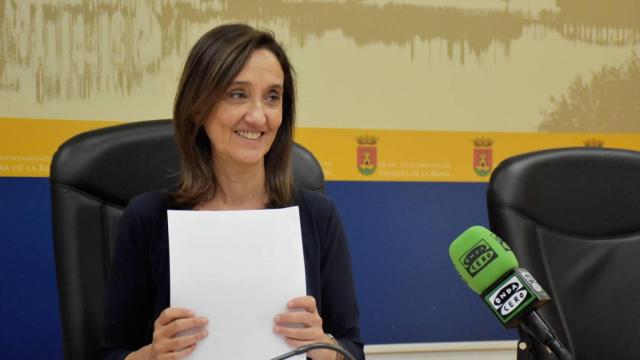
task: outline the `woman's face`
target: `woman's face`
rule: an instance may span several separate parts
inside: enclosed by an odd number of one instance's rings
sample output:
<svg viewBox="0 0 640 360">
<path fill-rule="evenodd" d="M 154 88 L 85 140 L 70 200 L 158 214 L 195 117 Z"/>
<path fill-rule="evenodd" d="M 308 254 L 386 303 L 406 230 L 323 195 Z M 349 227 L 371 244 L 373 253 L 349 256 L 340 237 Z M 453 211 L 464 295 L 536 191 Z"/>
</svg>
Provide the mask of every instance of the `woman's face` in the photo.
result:
<svg viewBox="0 0 640 360">
<path fill-rule="evenodd" d="M 220 167 L 242 167 L 263 165 L 264 158 L 274 140 L 282 120 L 282 104 L 284 75 L 280 64 L 276 57 L 268 50 L 260 49 L 254 51 L 245 65 L 216 104 L 205 121 L 204 128 L 210 140 L 214 162 Z"/>
</svg>

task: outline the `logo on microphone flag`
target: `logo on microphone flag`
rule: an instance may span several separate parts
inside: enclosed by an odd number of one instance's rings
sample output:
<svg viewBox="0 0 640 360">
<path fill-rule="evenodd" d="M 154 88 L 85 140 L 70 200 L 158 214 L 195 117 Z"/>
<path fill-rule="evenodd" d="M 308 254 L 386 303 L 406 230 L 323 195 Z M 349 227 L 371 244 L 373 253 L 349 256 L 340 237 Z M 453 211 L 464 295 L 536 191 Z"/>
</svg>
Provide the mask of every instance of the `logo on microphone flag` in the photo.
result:
<svg viewBox="0 0 640 360">
<path fill-rule="evenodd" d="M 495 140 L 490 138 L 484 137 L 480 137 L 472 140 L 474 144 L 473 155 L 473 165 L 475 173 L 479 176 L 484 177 L 489 175 L 493 167 L 492 151 L 491 147 Z"/>
<path fill-rule="evenodd" d="M 518 278 L 515 275 L 511 277 L 500 287 L 496 291 L 490 295 L 489 299 L 491 304 L 496 311 L 498 311 L 501 316 L 506 316 L 513 312 L 527 297 L 528 293 Z"/>
<path fill-rule="evenodd" d="M 375 171 L 377 167 L 377 148 L 376 143 L 380 139 L 374 136 L 366 135 L 364 136 L 358 136 L 356 140 L 358 144 L 356 158 L 358 171 L 363 175 L 367 176 L 372 175 Z"/>
<path fill-rule="evenodd" d="M 549 296 L 526 269 L 520 268 L 514 268 L 508 275 L 495 283 L 483 297 L 484 301 L 503 325 L 508 328 L 514 327 L 519 324 L 521 316 L 535 307 L 540 307 L 549 300 Z"/>
<path fill-rule="evenodd" d="M 463 255 L 460 260 L 461 265 L 466 269 L 470 276 L 474 277 L 477 274 L 494 260 L 497 258 L 496 252 L 489 246 L 486 240 L 482 239 Z"/>
</svg>

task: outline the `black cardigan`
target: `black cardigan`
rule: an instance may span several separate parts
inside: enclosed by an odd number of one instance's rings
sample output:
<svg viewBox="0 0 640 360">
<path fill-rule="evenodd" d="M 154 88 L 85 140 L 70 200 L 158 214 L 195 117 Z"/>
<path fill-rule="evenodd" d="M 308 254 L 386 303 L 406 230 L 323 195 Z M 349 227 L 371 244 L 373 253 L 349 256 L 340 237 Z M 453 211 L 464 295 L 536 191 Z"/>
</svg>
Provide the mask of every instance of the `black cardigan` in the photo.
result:
<svg viewBox="0 0 640 360">
<path fill-rule="evenodd" d="M 151 343 L 154 321 L 165 308 L 169 307 L 169 268 L 167 210 L 177 208 L 171 206 L 167 193 L 151 192 L 136 197 L 129 204 L 121 220 L 117 245 L 112 259 L 106 305 L 105 326 L 100 348 L 103 359 L 124 359 L 129 353 Z M 316 299 L 318 310 L 323 320 L 324 331 L 335 336 L 342 346 L 359 359 L 364 359 L 363 346 L 359 332 L 359 315 L 352 276 L 350 258 L 346 236 L 338 213 L 333 202 L 320 193 L 298 189 L 295 205 L 299 206 L 305 266 L 307 293 Z"/>
</svg>

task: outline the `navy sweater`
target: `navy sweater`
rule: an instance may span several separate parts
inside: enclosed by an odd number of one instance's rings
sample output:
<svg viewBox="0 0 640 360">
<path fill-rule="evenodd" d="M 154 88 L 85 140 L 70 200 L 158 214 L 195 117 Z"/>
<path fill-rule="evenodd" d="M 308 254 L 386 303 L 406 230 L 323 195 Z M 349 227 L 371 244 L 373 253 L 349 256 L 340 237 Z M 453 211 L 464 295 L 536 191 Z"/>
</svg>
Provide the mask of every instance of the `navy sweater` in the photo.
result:
<svg viewBox="0 0 640 360">
<path fill-rule="evenodd" d="M 164 309 L 170 306 L 169 263 L 167 209 L 179 209 L 171 206 L 167 194 L 160 192 L 152 192 L 135 197 L 129 204 L 121 220 L 116 248 L 112 258 L 107 297 L 104 333 L 101 342 L 102 359 L 123 359 L 131 352 L 151 343 L 154 321 Z M 359 332 L 359 316 L 352 276 L 350 257 L 345 233 L 337 210 L 332 202 L 320 193 L 298 189 L 295 204 L 299 205 L 307 288 L 307 293 L 316 299 L 318 310 L 323 320 L 324 331 L 335 336 L 342 346 L 359 359 L 364 359 L 363 347 Z"/>
</svg>

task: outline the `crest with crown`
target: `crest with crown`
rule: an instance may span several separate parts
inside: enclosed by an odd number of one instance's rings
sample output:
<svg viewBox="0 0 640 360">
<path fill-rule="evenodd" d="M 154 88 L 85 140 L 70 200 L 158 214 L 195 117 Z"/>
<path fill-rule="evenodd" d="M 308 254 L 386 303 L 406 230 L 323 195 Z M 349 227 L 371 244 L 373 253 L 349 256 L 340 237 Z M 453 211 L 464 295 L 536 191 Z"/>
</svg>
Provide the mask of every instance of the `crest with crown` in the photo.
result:
<svg viewBox="0 0 640 360">
<path fill-rule="evenodd" d="M 363 135 L 355 138 L 358 144 L 356 154 L 356 162 L 358 171 L 363 175 L 372 175 L 375 171 L 377 167 L 377 143 L 379 138 L 372 135 Z"/>
<path fill-rule="evenodd" d="M 473 169 L 475 173 L 479 176 L 484 177 L 489 175 L 493 167 L 493 151 L 492 146 L 495 140 L 491 138 L 487 137 L 479 137 L 472 139 L 474 145 L 473 154 Z"/>
</svg>

